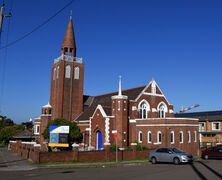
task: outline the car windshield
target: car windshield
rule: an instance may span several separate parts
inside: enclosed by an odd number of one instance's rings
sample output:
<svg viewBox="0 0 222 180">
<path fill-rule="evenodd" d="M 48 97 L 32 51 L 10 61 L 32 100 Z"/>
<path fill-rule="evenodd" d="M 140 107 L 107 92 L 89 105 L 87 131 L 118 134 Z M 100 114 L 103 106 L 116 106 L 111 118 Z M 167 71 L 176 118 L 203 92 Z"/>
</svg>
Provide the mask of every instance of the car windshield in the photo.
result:
<svg viewBox="0 0 222 180">
<path fill-rule="evenodd" d="M 172 148 L 172 151 L 176 153 L 184 153 L 184 152 L 175 148 Z"/>
</svg>

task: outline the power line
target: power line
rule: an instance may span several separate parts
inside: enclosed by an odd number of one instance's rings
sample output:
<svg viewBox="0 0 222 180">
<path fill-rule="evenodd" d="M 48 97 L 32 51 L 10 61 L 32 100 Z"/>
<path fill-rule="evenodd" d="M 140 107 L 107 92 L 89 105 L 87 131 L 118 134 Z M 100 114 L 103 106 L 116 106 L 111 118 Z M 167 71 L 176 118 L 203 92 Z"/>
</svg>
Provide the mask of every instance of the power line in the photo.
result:
<svg viewBox="0 0 222 180">
<path fill-rule="evenodd" d="M 42 27 L 48 23 L 55 17 L 59 14 L 65 9 L 72 4 L 75 0 L 72 0 L 68 3 L 62 8 L 53 15 L 44 21 L 42 22 L 44 23 L 42 23 L 29 32 L 17 39 L 8 44 L 4 45 L 6 46 L 0 47 L 0 50 L 7 48 L 15 44 L 29 36 L 33 33 L 38 30 Z"/>
</svg>

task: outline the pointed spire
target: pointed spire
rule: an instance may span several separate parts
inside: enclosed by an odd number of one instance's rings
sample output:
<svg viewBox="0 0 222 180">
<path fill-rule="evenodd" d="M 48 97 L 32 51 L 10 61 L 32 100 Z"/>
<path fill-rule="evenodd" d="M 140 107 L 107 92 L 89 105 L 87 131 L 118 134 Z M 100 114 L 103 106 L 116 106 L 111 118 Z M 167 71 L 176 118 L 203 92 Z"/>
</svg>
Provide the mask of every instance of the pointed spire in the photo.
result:
<svg viewBox="0 0 222 180">
<path fill-rule="evenodd" d="M 119 76 L 119 89 L 118 96 L 122 96 L 122 88 L 121 85 L 122 87 L 121 78 L 123 77 Z"/>
<path fill-rule="evenodd" d="M 76 47 L 74 34 L 74 30 L 72 20 L 72 15 L 70 15 L 70 19 L 68 23 L 68 24 L 64 38 L 62 45 L 62 54 L 68 54 L 70 56 L 75 57 L 76 55 Z"/>
</svg>

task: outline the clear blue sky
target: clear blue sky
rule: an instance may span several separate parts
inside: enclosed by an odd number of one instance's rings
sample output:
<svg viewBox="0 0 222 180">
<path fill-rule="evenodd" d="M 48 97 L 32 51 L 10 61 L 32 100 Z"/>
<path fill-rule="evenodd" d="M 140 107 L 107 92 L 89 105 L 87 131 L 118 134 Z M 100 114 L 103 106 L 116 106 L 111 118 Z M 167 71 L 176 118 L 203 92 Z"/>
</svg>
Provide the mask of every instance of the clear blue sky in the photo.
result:
<svg viewBox="0 0 222 180">
<path fill-rule="evenodd" d="M 85 70 L 85 94 L 96 95 L 116 91 L 118 83 L 118 74 L 123 76 L 123 88 L 125 89 L 147 84 L 154 77 L 167 98 L 175 107 L 175 111 L 179 111 L 180 105 L 189 106 L 196 102 L 201 105 L 195 111 L 222 110 L 222 10 L 222 0 L 216 0 L 174 0 L 90 0 L 76 0 L 73 4 L 52 20 L 45 26 L 22 41 L 7 49 L 5 81 L 3 98 L 0 99 L 2 110 L 1 114 L 8 116 L 16 122 L 26 121 L 30 118 L 37 118 L 40 114 L 41 106 L 46 104 L 49 100 L 51 65 L 56 57 L 60 56 L 60 48 L 67 25 L 71 9 L 72 10 L 77 48 L 77 56 L 84 58 Z M 10 22 L 9 43 L 28 32 L 41 23 L 71 0 L 56 1 L 46 0 L 22 0 L 14 1 L 12 10 L 13 16 Z M 5 50 L 0 50 L 0 74 L 2 78 L 3 65 Z M 1 46 L 5 44 L 7 21 L 6 19 L 2 36 Z M 6 12 L 10 6 L 12 0 L 6 0 Z M 2 87 L 2 81 L 0 81 L 0 87 Z"/>
</svg>

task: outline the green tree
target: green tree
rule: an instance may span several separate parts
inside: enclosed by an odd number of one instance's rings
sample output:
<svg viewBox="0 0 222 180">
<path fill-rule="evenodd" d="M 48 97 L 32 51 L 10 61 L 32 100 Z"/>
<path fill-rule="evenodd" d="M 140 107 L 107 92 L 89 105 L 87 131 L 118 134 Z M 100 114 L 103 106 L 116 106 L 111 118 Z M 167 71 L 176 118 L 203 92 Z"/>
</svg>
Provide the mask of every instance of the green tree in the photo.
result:
<svg viewBox="0 0 222 180">
<path fill-rule="evenodd" d="M 0 115 L 0 129 L 6 127 L 6 126 L 10 126 L 14 125 L 14 122 L 9 118 L 8 118 L 5 116 Z"/>
<path fill-rule="evenodd" d="M 69 136 L 69 144 L 75 143 L 73 142 L 80 143 L 82 140 L 82 135 L 80 131 L 79 127 L 78 127 L 76 122 L 72 122 L 65 119 L 57 118 L 59 119 L 54 119 L 47 127 L 43 133 L 43 137 L 46 139 L 49 139 L 49 126 L 52 125 L 56 125 L 63 126 L 61 125 L 69 126 L 70 129 L 68 130 L 70 131 Z"/>
<path fill-rule="evenodd" d="M 31 122 L 22 122 L 21 125 L 23 125 L 23 126 L 27 128 L 25 129 L 32 129 L 33 127 L 33 123 Z"/>
<path fill-rule="evenodd" d="M 10 126 L 6 126 L 0 129 L 0 142 L 6 144 L 10 141 L 9 140 L 13 138 L 13 136 L 20 132 L 22 132 L 24 130 L 24 126 L 20 125 L 14 125 Z"/>
</svg>

